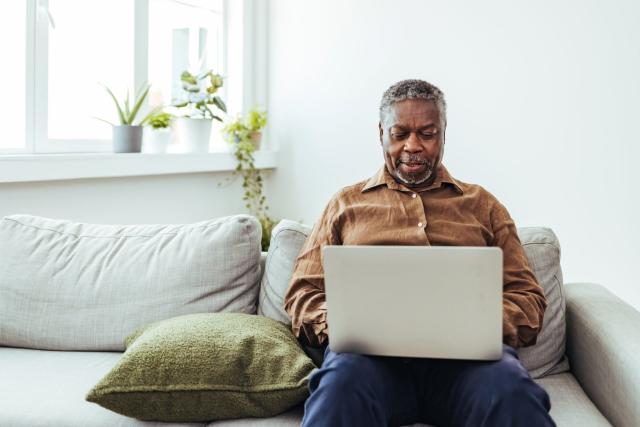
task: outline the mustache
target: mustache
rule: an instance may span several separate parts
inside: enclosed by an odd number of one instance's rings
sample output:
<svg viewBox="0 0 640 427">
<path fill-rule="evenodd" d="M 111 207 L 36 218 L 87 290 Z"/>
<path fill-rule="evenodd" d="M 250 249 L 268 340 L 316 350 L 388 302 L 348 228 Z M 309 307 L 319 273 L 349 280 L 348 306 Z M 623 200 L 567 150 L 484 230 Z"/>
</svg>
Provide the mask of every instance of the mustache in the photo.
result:
<svg viewBox="0 0 640 427">
<path fill-rule="evenodd" d="M 396 166 L 399 166 L 401 163 L 417 165 L 417 164 L 426 165 L 430 168 L 434 165 L 427 159 L 415 154 L 408 154 L 398 158 L 396 161 Z"/>
</svg>

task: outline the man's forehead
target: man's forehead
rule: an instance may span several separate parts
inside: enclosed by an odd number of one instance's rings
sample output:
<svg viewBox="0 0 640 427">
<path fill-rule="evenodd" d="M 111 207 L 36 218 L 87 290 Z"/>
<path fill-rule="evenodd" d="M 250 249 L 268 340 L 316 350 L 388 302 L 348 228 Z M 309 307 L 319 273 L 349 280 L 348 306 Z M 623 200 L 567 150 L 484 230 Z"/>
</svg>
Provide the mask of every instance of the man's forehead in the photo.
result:
<svg viewBox="0 0 640 427">
<path fill-rule="evenodd" d="M 384 122 L 389 126 L 399 126 L 405 123 L 420 121 L 423 126 L 431 125 L 435 126 L 439 125 L 442 118 L 441 113 L 438 107 L 434 102 L 426 100 L 406 100 L 392 104 L 387 111 Z"/>
<path fill-rule="evenodd" d="M 389 128 L 408 129 L 413 128 L 413 127 L 411 123 L 399 122 L 394 122 L 390 124 Z M 438 124 L 431 121 L 427 123 L 418 122 L 419 128 L 420 129 L 438 128 Z"/>
</svg>

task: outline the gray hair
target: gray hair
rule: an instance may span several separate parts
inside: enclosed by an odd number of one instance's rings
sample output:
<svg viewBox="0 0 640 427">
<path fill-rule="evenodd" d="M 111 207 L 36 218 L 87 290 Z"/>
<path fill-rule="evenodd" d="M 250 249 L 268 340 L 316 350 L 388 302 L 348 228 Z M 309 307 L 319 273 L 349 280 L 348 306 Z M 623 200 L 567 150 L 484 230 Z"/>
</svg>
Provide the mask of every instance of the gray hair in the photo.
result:
<svg viewBox="0 0 640 427">
<path fill-rule="evenodd" d="M 379 110 L 380 112 L 380 120 L 383 121 L 385 115 L 393 104 L 409 99 L 419 99 L 434 102 L 440 112 L 442 119 L 446 124 L 446 104 L 443 92 L 437 87 L 425 81 L 417 79 L 406 79 L 398 82 L 389 87 L 384 93 L 382 97 Z"/>
</svg>

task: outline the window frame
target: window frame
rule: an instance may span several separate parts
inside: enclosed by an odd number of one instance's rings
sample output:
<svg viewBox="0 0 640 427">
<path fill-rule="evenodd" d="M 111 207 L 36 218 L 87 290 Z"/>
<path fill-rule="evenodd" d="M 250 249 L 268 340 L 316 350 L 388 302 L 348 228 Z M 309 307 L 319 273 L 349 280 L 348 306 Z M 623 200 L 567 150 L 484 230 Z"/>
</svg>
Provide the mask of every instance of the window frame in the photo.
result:
<svg viewBox="0 0 640 427">
<path fill-rule="evenodd" d="M 111 139 L 53 139 L 48 137 L 48 35 L 49 27 L 48 10 L 49 0 L 26 0 L 26 22 L 25 123 L 25 135 L 24 148 L 12 149 L 0 149 L 0 155 L 31 154 L 112 153 Z M 246 25 L 246 16 L 254 17 L 256 8 L 267 10 L 264 6 L 254 0 L 223 0 L 223 45 L 221 74 L 226 77 L 229 69 L 228 62 L 230 25 L 233 32 L 242 34 L 241 39 L 242 60 L 232 68 L 240 72 L 242 77 L 234 79 L 236 83 L 233 91 L 234 101 L 227 99 L 227 105 L 236 105 L 235 111 L 243 111 L 243 106 L 249 105 L 249 101 L 254 101 L 254 87 L 248 83 L 246 66 L 254 64 L 246 60 L 247 53 L 253 53 L 249 42 L 254 39 L 254 31 L 251 25 Z M 149 20 L 149 0 L 134 0 L 134 58 L 133 77 L 134 87 L 141 87 L 147 80 L 148 72 Z M 225 83 L 223 95 L 231 93 Z"/>
<path fill-rule="evenodd" d="M 49 138 L 48 133 L 49 116 L 48 112 L 49 80 L 48 69 L 49 24 L 48 13 L 49 0 L 27 0 L 32 6 L 33 10 L 32 14 L 28 14 L 28 24 L 34 25 L 34 31 L 27 34 L 28 39 L 31 34 L 32 42 L 27 39 L 27 46 L 33 46 L 32 54 L 33 68 L 33 79 L 28 79 L 32 86 L 33 95 L 30 97 L 33 101 L 31 113 L 33 117 L 32 126 L 28 126 L 26 131 L 32 133 L 31 141 L 27 141 L 31 153 L 36 154 L 71 153 L 102 153 L 112 151 L 109 139 L 57 139 Z M 148 0 L 134 0 L 134 69 L 129 71 L 133 74 L 134 87 L 139 87 L 144 80 L 140 75 L 147 76 L 147 55 L 139 55 L 141 47 L 146 47 L 148 35 L 141 32 L 148 29 L 148 20 L 144 13 L 148 13 Z"/>
</svg>

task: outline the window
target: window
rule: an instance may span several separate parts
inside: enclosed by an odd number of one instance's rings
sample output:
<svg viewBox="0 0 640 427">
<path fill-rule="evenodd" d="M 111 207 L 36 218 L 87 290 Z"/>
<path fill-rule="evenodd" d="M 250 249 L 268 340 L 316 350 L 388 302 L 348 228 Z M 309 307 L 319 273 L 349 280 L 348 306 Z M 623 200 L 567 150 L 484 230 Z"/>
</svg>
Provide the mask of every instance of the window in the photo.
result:
<svg viewBox="0 0 640 427">
<path fill-rule="evenodd" d="M 0 67 L 0 84 L 2 88 L 3 99 L 0 103 L 0 117 L 2 118 L 3 128 L 2 132 L 3 136 L 0 140 L 0 151 L 17 151 L 25 148 L 26 110 L 26 80 L 25 76 L 27 67 L 26 62 L 26 21 L 27 9 L 24 2 L 13 1 L 2 4 L 3 11 L 0 15 L 0 44 L 4 58 L 2 67 Z M 6 58 L 11 58 L 7 62 Z"/>
<path fill-rule="evenodd" d="M 146 82 L 153 84 L 149 102 L 154 103 L 169 102 L 179 94 L 179 74 L 186 68 L 194 71 L 212 68 L 224 75 L 224 0 L 28 0 L 2 2 L 0 17 L 0 42 L 4 56 L 9 59 L 1 69 L 4 99 L 0 111 L 3 118 L 5 137 L 0 138 L 0 153 L 17 152 L 53 153 L 60 152 L 93 152 L 110 151 L 111 128 L 97 118 L 116 122 L 116 110 L 101 84 L 109 86 L 119 98 L 124 98 L 127 91 L 134 92 Z"/>
<path fill-rule="evenodd" d="M 107 2 L 91 0 L 49 0 L 50 19 L 47 28 L 47 55 L 37 66 L 47 68 L 47 92 L 37 94 L 47 98 L 46 134 L 41 138 L 48 140 L 54 150 L 57 143 L 72 140 L 106 140 L 110 138 L 110 126 L 94 118 L 115 119 L 114 106 L 99 83 L 107 84 L 116 94 L 122 94 L 134 85 L 134 2 L 127 0 L 111 0 Z"/>
<path fill-rule="evenodd" d="M 149 3 L 149 53 L 148 58 L 149 80 L 154 86 L 153 94 L 164 99 L 174 99 L 181 96 L 180 75 L 183 70 L 190 69 L 213 69 L 218 71 L 223 69 L 223 39 L 222 6 L 219 2 L 203 1 L 190 4 L 169 0 L 156 0 Z"/>
</svg>

